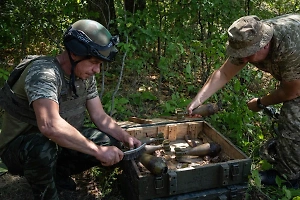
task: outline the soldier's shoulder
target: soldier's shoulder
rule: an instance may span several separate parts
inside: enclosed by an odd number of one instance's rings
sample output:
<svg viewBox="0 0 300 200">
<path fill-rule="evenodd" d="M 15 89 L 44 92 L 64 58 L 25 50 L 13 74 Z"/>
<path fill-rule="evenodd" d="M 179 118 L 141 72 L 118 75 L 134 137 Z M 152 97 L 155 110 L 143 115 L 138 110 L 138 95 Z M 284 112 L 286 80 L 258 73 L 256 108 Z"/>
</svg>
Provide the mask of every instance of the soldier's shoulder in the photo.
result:
<svg viewBox="0 0 300 200">
<path fill-rule="evenodd" d="M 32 73 L 48 73 L 52 72 L 57 73 L 61 70 L 60 69 L 56 62 L 55 62 L 54 58 L 50 58 L 46 57 L 47 58 L 43 58 L 35 60 L 30 64 L 29 69 Z"/>
</svg>

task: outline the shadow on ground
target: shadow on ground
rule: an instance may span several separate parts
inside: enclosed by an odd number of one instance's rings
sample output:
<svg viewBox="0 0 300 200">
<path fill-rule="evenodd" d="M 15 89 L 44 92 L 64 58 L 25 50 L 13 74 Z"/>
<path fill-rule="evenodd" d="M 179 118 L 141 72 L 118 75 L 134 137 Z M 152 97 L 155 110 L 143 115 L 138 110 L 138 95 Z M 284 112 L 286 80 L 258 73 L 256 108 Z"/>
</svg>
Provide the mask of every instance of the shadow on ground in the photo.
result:
<svg viewBox="0 0 300 200">
<path fill-rule="evenodd" d="M 98 199 L 107 200 L 119 200 L 123 198 L 118 195 L 117 194 L 114 198 L 113 194 L 108 195 L 110 196 L 103 197 L 95 182 L 84 174 L 82 174 L 72 177 L 76 180 L 77 186 L 76 191 L 69 191 L 65 190 L 60 192 L 59 196 L 60 200 L 100 200 Z M 24 177 L 14 176 L 7 173 L 0 176 L 0 200 L 33 200 L 33 197 L 30 186 Z"/>
</svg>

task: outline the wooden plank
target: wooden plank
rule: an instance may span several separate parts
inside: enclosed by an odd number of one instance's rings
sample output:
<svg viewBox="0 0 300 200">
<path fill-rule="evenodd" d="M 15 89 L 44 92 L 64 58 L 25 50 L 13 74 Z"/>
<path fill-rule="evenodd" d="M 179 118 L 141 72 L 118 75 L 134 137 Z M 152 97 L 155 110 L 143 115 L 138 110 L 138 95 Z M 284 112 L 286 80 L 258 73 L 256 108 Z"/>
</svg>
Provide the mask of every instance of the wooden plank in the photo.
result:
<svg viewBox="0 0 300 200">
<path fill-rule="evenodd" d="M 164 134 L 164 138 L 167 138 L 168 137 L 167 126 L 157 126 L 157 133 L 163 132 L 162 133 Z"/>
<path fill-rule="evenodd" d="M 150 124 L 154 121 L 147 119 L 143 119 L 135 117 L 131 117 L 130 116 L 129 121 L 132 122 L 139 124 Z"/>
<path fill-rule="evenodd" d="M 231 142 L 225 137 L 221 134 L 216 131 L 212 126 L 206 123 L 205 122 L 204 131 L 204 132 L 208 138 L 209 137 L 212 141 L 214 141 L 220 144 L 222 148 L 222 152 L 223 151 L 232 158 L 235 159 L 243 159 L 247 158 L 247 156 Z"/>
<path fill-rule="evenodd" d="M 168 125 L 168 139 L 171 141 L 175 141 L 177 138 L 177 124 L 174 125 L 173 123 L 172 125 Z"/>
<path fill-rule="evenodd" d="M 188 122 L 187 124 L 188 126 L 187 131 L 187 135 L 188 135 L 190 139 L 196 139 L 199 133 L 199 127 L 200 129 L 199 124 L 200 123 L 194 122 Z"/>
<path fill-rule="evenodd" d="M 145 135 L 143 133 L 143 128 L 141 127 L 137 128 L 133 128 L 128 130 L 126 130 L 130 135 L 139 139 L 145 137 Z"/>
</svg>

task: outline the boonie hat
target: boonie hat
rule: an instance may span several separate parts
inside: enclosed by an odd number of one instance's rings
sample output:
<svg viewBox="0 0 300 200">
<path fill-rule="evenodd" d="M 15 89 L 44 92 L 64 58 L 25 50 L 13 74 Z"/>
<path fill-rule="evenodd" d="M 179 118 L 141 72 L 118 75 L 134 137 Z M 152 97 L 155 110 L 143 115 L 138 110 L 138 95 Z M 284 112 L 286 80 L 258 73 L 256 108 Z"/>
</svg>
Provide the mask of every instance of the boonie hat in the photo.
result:
<svg viewBox="0 0 300 200">
<path fill-rule="evenodd" d="M 258 17 L 254 15 L 242 17 L 235 21 L 228 29 L 228 38 L 227 47 L 226 52 L 227 50 L 227 55 L 234 57 L 241 58 L 247 57 L 254 54 L 262 48 L 269 43 L 272 38 L 273 34 L 273 29 L 272 25 L 262 22 Z"/>
</svg>

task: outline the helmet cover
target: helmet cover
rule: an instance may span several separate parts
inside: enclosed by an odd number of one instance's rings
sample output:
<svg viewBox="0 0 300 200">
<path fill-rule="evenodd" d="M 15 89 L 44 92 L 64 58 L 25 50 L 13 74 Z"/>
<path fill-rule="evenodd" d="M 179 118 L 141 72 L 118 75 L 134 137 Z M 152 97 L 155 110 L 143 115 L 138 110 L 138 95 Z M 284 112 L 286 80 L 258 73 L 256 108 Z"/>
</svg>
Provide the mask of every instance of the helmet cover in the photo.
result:
<svg viewBox="0 0 300 200">
<path fill-rule="evenodd" d="M 81 56 L 90 56 L 95 57 L 101 60 L 110 62 L 114 60 L 114 58 L 118 51 L 115 46 L 119 43 L 119 36 L 111 36 L 110 32 L 102 25 L 95 21 L 87 19 L 83 19 L 76 22 L 70 26 L 64 34 L 63 41 L 66 48 L 70 51 L 76 55 Z"/>
</svg>

